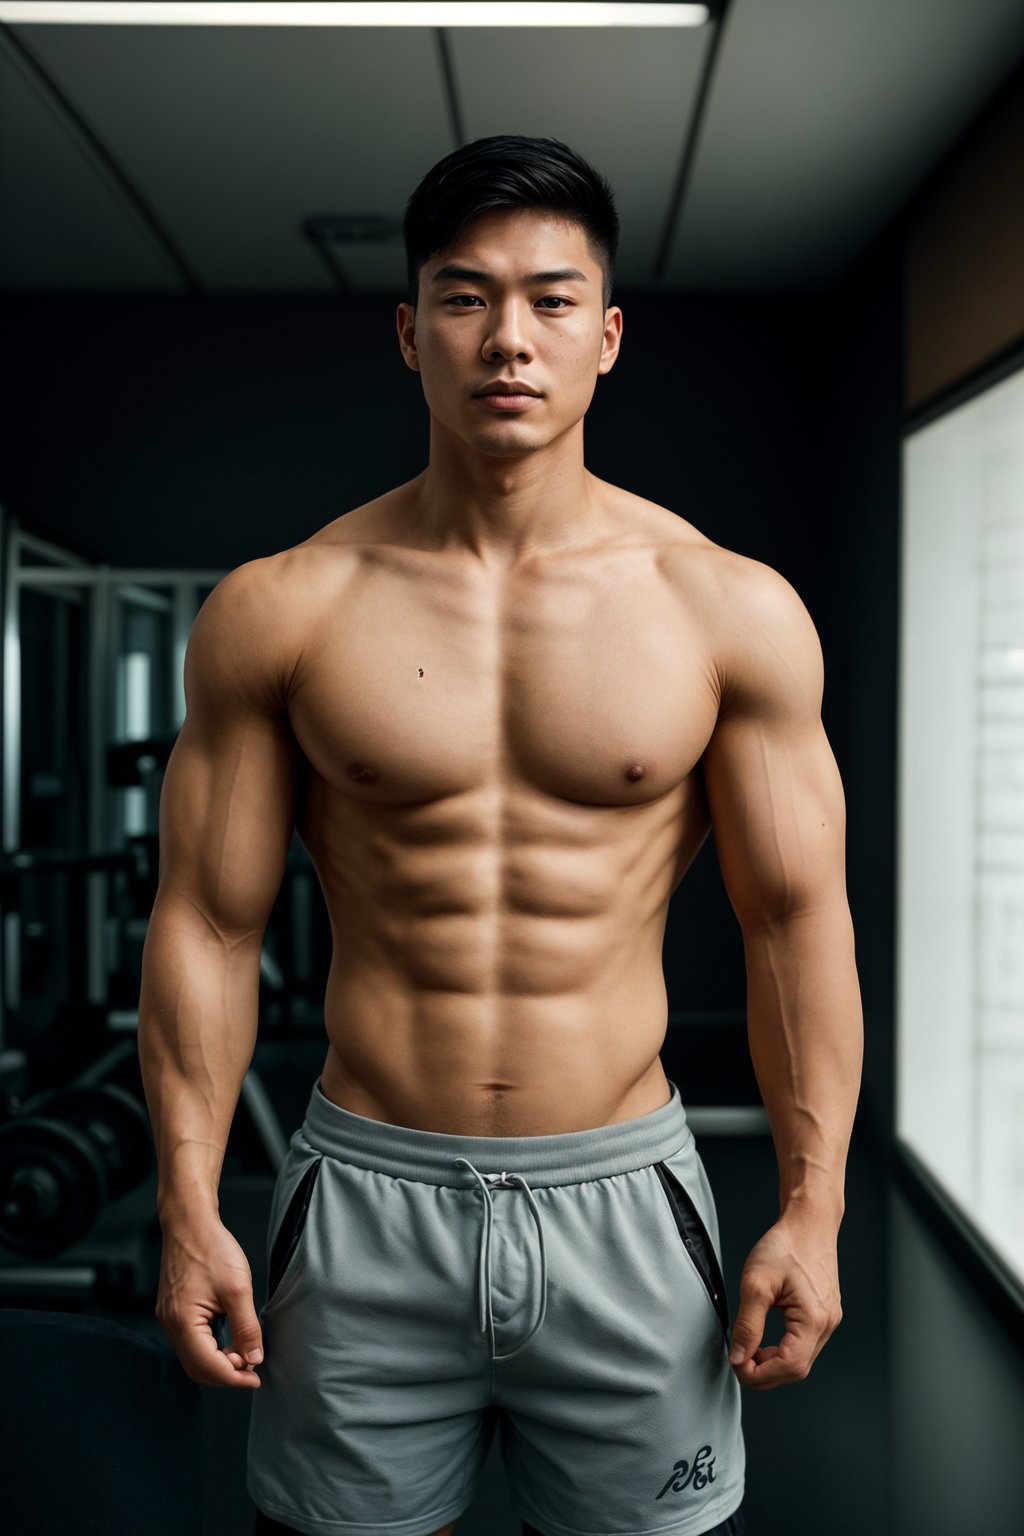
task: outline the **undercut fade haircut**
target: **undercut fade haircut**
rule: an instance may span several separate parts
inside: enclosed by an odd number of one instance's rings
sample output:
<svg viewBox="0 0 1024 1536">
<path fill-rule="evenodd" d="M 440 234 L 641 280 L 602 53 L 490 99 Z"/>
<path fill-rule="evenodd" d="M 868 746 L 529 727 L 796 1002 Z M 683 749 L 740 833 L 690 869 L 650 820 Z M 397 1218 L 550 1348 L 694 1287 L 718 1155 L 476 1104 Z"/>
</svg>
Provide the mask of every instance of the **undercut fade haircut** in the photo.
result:
<svg viewBox="0 0 1024 1536">
<path fill-rule="evenodd" d="M 619 232 L 619 221 L 610 184 L 581 156 L 557 139 L 499 135 L 478 139 L 449 154 L 428 171 L 408 200 L 403 223 L 410 304 L 417 305 L 420 269 L 431 257 L 455 244 L 473 219 L 495 210 L 530 208 L 557 214 L 581 227 L 601 267 L 603 308 L 610 303 Z"/>
</svg>

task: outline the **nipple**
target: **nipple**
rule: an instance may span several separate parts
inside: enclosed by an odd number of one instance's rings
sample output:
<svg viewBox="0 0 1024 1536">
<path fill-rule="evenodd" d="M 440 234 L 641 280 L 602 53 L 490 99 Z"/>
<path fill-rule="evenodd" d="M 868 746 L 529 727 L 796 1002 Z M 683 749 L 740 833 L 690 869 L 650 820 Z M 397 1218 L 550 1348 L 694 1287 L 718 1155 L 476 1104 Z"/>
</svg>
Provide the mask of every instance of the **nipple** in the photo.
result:
<svg viewBox="0 0 1024 1536">
<path fill-rule="evenodd" d="M 634 782 L 638 781 L 644 777 L 645 773 L 645 769 L 641 763 L 633 763 L 626 771 L 626 777 L 630 780 Z"/>
<path fill-rule="evenodd" d="M 365 763 L 353 763 L 348 770 L 348 777 L 353 781 L 359 783 L 374 782 L 377 777 L 376 769 Z"/>
</svg>

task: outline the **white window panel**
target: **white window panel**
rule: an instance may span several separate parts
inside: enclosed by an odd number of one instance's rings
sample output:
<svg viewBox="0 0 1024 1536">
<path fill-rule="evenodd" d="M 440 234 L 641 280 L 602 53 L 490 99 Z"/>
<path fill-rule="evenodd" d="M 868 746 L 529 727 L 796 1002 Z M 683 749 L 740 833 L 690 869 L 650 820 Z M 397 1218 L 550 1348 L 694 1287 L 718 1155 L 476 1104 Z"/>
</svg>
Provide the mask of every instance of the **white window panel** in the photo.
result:
<svg viewBox="0 0 1024 1536">
<path fill-rule="evenodd" d="M 1024 1277 L 1024 375 L 1022 370 L 914 434 L 905 442 L 900 705 L 897 1094 L 897 1133 L 923 1160 L 992 1245 Z"/>
</svg>

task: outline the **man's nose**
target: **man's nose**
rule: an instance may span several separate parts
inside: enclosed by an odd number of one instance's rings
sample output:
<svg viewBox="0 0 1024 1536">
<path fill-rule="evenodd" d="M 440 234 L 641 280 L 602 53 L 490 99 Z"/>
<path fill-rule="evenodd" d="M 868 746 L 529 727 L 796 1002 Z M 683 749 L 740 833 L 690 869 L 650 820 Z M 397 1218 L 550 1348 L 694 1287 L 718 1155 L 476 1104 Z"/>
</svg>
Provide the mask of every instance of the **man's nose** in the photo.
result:
<svg viewBox="0 0 1024 1536">
<path fill-rule="evenodd" d="M 491 311 L 492 323 L 484 342 L 484 356 L 490 359 L 499 356 L 508 359 L 521 356 L 528 357 L 532 351 L 524 306 L 519 301 L 509 301 L 494 306 Z"/>
</svg>

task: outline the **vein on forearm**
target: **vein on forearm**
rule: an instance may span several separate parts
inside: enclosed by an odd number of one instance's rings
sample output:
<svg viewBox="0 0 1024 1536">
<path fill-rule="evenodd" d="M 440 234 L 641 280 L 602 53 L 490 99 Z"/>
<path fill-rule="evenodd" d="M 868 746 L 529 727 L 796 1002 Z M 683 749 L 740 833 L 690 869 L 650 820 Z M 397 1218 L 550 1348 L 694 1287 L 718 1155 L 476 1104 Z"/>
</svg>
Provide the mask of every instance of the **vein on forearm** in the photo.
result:
<svg viewBox="0 0 1024 1536">
<path fill-rule="evenodd" d="M 748 1028 L 752 1059 L 776 1143 L 784 1196 L 809 1173 L 816 1171 L 840 1190 L 859 1085 L 862 1055 L 862 1027 L 849 912 L 845 901 L 817 904 L 768 918 L 744 929 L 748 982 Z"/>
</svg>

